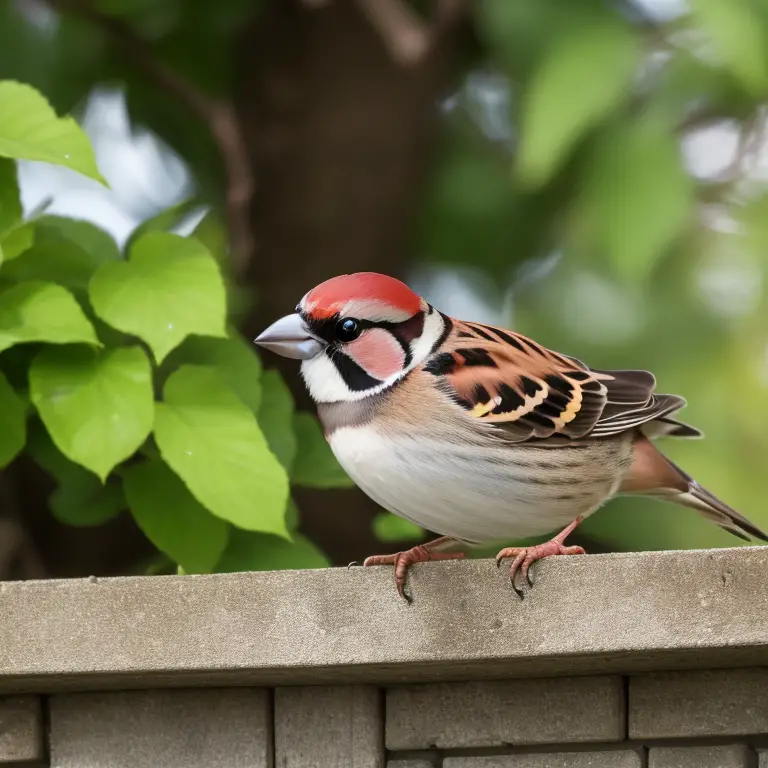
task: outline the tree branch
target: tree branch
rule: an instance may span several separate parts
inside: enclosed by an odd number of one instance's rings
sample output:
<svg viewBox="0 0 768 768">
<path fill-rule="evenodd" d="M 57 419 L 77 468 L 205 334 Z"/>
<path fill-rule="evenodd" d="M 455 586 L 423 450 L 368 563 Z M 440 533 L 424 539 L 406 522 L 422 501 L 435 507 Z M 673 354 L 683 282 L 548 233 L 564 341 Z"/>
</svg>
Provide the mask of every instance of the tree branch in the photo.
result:
<svg viewBox="0 0 768 768">
<path fill-rule="evenodd" d="M 459 20 L 467 9 L 467 0 L 433 0 L 433 15 L 431 20 L 424 20 L 409 4 L 406 0 L 357 0 L 357 4 L 370 23 L 376 30 L 395 61 L 404 66 L 413 66 L 421 62 L 432 48 L 443 31 Z"/>
<path fill-rule="evenodd" d="M 250 204 L 254 191 L 250 158 L 234 105 L 230 101 L 210 96 L 158 59 L 150 44 L 140 38 L 130 26 L 123 22 L 95 11 L 86 0 L 48 0 L 56 10 L 77 13 L 97 27 L 132 60 L 134 64 L 162 89 L 169 93 L 206 124 L 220 154 L 225 172 L 227 189 L 226 205 L 232 265 L 236 276 L 242 276 L 256 247 L 250 223 Z"/>
</svg>

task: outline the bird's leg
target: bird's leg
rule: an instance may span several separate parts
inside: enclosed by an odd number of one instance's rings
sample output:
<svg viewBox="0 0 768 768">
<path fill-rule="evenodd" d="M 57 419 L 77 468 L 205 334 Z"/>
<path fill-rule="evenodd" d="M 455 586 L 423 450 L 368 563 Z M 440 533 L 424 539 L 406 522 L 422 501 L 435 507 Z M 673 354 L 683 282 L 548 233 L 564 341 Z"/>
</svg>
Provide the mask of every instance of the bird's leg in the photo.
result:
<svg viewBox="0 0 768 768">
<path fill-rule="evenodd" d="M 405 585 L 408 568 L 413 564 L 433 560 L 443 560 L 460 559 L 465 557 L 465 552 L 452 552 L 440 551 L 449 546 L 454 546 L 458 543 L 449 537 L 442 537 L 407 550 L 388 555 L 376 555 L 368 557 L 364 562 L 363 566 L 393 565 L 395 582 L 398 594 L 411 603 L 411 598 L 405 593 Z"/>
<path fill-rule="evenodd" d="M 519 569 L 522 581 L 527 581 L 531 587 L 532 583 L 528 568 L 536 561 L 545 557 L 560 555 L 576 555 L 585 554 L 585 550 L 579 546 L 564 546 L 564 541 L 583 520 L 583 517 L 579 516 L 557 535 L 549 541 L 539 545 L 527 547 L 511 547 L 502 549 L 496 557 L 496 561 L 499 566 L 504 558 L 514 558 L 510 568 L 510 580 L 514 589 L 522 599 L 524 590 L 516 585 L 515 580 L 516 575 Z"/>
</svg>

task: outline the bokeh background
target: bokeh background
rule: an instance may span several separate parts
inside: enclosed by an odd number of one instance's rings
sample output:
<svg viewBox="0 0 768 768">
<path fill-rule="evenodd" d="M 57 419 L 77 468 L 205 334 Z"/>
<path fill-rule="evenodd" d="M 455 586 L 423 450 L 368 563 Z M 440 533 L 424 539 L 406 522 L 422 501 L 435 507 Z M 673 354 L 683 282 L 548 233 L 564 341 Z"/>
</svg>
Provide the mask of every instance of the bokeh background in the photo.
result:
<svg viewBox="0 0 768 768">
<path fill-rule="evenodd" d="M 660 389 L 689 398 L 683 418 L 705 430 L 706 441 L 666 441 L 669 454 L 710 489 L 763 527 L 768 525 L 768 4 L 761 0 L 106 0 L 0 0 L 0 77 L 36 86 L 60 113 L 73 113 L 89 135 L 109 190 L 68 170 L 31 162 L 18 163 L 23 209 L 90 221 L 124 245 L 138 225 L 162 214 L 174 233 L 200 232 L 227 256 L 231 319 L 247 338 L 292 309 L 309 287 L 335 274 L 368 269 L 398 275 L 449 315 L 505 325 L 600 368 L 641 367 L 656 373 Z M 51 484 L 39 465 L 22 457 L 3 471 L 4 544 L 0 544 L 0 578 L 173 571 L 125 510 L 100 525 L 67 525 L 50 512 Z M 305 556 L 280 548 L 230 551 L 229 567 L 257 568 L 343 564 L 426 536 L 389 518 L 355 489 L 293 488 Z M 600 511 L 572 538 L 593 552 L 739 545 L 738 541 L 688 511 L 651 501 L 620 499 Z M 261 363 L 282 373 L 299 410 L 312 410 L 294 364 L 263 354 Z"/>
</svg>

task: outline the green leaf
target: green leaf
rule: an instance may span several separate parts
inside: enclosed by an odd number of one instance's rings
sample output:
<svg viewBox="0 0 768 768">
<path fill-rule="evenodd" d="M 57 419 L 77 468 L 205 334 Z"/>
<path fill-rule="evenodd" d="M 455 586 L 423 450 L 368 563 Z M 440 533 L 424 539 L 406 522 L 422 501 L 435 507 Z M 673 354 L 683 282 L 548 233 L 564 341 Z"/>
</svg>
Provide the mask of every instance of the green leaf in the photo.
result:
<svg viewBox="0 0 768 768">
<path fill-rule="evenodd" d="M 150 461 L 127 468 L 124 473 L 125 492 L 134 519 L 147 537 L 160 551 L 168 555 L 188 573 L 206 573 L 213 569 L 226 547 L 228 535 L 228 526 L 224 521 L 214 516 L 191 495 L 181 479 L 160 461 Z"/>
<path fill-rule="evenodd" d="M 35 225 L 33 221 L 28 223 L 19 223 L 19 225 L 9 229 L 4 236 L 0 237 L 0 248 L 2 251 L 2 257 L 0 261 L 8 262 L 16 258 L 22 254 L 33 245 L 35 237 Z"/>
<path fill-rule="evenodd" d="M 229 246 L 227 229 L 215 211 L 209 211 L 203 218 L 194 230 L 192 236 L 203 244 L 219 263 L 223 266 L 228 266 L 228 262 Z"/>
<path fill-rule="evenodd" d="M 295 412 L 293 418 L 294 430 L 297 438 L 298 448 L 290 480 L 297 485 L 314 488 L 335 488 L 354 487 L 354 483 L 338 462 L 323 434 L 322 429 L 316 417 L 306 412 Z"/>
<path fill-rule="evenodd" d="M 557 0 L 538 0 L 534 3 L 523 0 L 485 0 L 474 5 L 475 26 L 481 39 L 492 53 L 494 62 L 499 62 L 510 76 L 514 79 L 534 61 L 552 38 L 565 24 L 572 24 L 583 4 L 562 3 Z"/>
<path fill-rule="evenodd" d="M 195 497 L 215 515 L 245 529 L 288 536 L 285 520 L 285 511 L 288 498 L 288 479 L 286 473 L 270 450 L 253 414 L 212 368 L 186 365 L 170 376 L 164 388 L 164 402 L 156 405 L 155 439 L 163 458 L 184 481 Z"/>
<path fill-rule="evenodd" d="M 200 206 L 200 202 L 196 197 L 192 197 L 168 208 L 147 219 L 137 226 L 130 235 L 125 245 L 125 250 L 129 252 L 137 240 L 150 232 L 169 232 L 179 224 L 187 215 Z"/>
<path fill-rule="evenodd" d="M 56 479 L 57 487 L 49 499 L 48 503 L 54 517 L 62 523 L 75 527 L 89 527 L 101 525 L 117 516 L 126 506 L 121 483 L 117 478 L 110 477 L 104 485 L 96 475 L 66 458 L 56 447 L 41 424 L 30 433 L 29 450 L 35 461 Z"/>
<path fill-rule="evenodd" d="M 740 79 L 746 89 L 758 97 L 765 97 L 768 92 L 768 13 L 759 7 L 760 0 L 730 0 L 723 2 L 716 0 L 692 0 L 691 7 L 694 19 L 710 37 L 722 59 L 736 77 Z"/>
<path fill-rule="evenodd" d="M 66 348 L 47 347 L 36 356 L 30 369 L 30 396 L 54 442 L 65 456 L 90 470 L 104 480 L 116 465 L 135 453 L 150 433 L 153 421 L 153 394 L 150 362 L 139 346 L 100 351 L 78 346 Z"/>
<path fill-rule="evenodd" d="M 54 284 L 36 281 L 30 281 L 15 285 L 0 294 L 0 352 L 18 343 L 42 341 L 54 344 L 84 343 L 100 345 L 93 328 L 75 299 L 67 290 Z"/>
<path fill-rule="evenodd" d="M 157 361 L 161 362 L 171 350 L 180 344 L 190 334 L 225 337 L 226 300 L 224 284 L 217 264 L 205 248 L 197 241 L 170 234 L 156 232 L 147 234 L 136 241 L 129 255 L 130 261 L 103 264 L 92 278 L 90 286 L 90 297 L 93 308 L 102 319 L 119 330 L 140 337 L 151 347 Z"/>
<path fill-rule="evenodd" d="M 258 413 L 261 401 L 261 363 L 253 345 L 249 343 L 236 331 L 232 331 L 230 337 L 226 339 L 195 337 L 188 338 L 167 358 L 164 367 L 174 368 L 184 363 L 214 367 L 220 375 L 254 413 Z"/>
<path fill-rule="evenodd" d="M 32 244 L 34 237 L 34 227 L 23 222 L 22 218 L 23 214 L 18 185 L 16 163 L 6 159 L 0 159 L 0 263 L 9 261 L 17 256 Z"/>
<path fill-rule="evenodd" d="M 17 171 L 15 162 L 5 159 L 0 159 L 0 242 L 1 244 L 6 233 L 20 222 L 22 217 L 22 210 L 17 179 Z"/>
<path fill-rule="evenodd" d="M 262 373 L 261 384 L 261 402 L 258 414 L 258 422 L 272 452 L 278 459 L 288 473 L 291 474 L 297 450 L 297 441 L 293 425 L 294 401 L 289 389 L 278 372 L 274 370 L 269 370 Z"/>
<path fill-rule="evenodd" d="M 0 157 L 45 162 L 67 167 L 105 184 L 98 170 L 90 143 L 86 135 L 71 117 L 59 118 L 44 97 L 32 87 L 15 81 L 0 81 Z"/>
<path fill-rule="evenodd" d="M 621 24 L 608 18 L 597 18 L 588 23 L 576 24 L 552 41 L 549 51 L 534 75 L 524 99 L 521 142 L 517 162 L 519 175 L 524 182 L 531 185 L 542 185 L 555 172 L 570 150 L 583 135 L 628 98 L 634 73 L 639 60 L 639 48 L 635 37 Z"/>
<path fill-rule="evenodd" d="M 289 498 L 287 503 L 285 516 L 287 529 L 291 532 L 293 532 L 298 528 L 300 517 L 299 510 L 295 502 L 292 498 Z"/>
<path fill-rule="evenodd" d="M 301 535 L 295 535 L 292 542 L 273 536 L 238 530 L 232 530 L 229 543 L 216 568 L 217 573 L 293 569 L 304 569 L 323 568 L 330 565 L 328 558 L 308 539 Z"/>
<path fill-rule="evenodd" d="M 54 216 L 42 216 L 35 224 L 35 243 L 5 268 L 4 275 L 18 281 L 34 279 L 48 280 L 76 291 L 86 291 L 91 278 L 101 264 L 122 260 L 115 242 L 110 235 L 89 222 Z"/>
<path fill-rule="evenodd" d="M 630 281 L 641 281 L 646 279 L 667 248 L 693 215 L 694 197 L 693 184 L 682 163 L 676 139 L 658 123 L 640 121 L 624 127 L 601 142 L 588 170 L 584 188 L 584 197 L 590 222 L 605 253 L 609 254 L 617 274 Z"/>
<path fill-rule="evenodd" d="M 16 393 L 2 373 L 0 373 L 0 468 L 6 467 L 24 447 L 26 440 L 26 406 L 24 402 Z"/>
<path fill-rule="evenodd" d="M 377 539 L 383 542 L 410 541 L 418 541 L 423 539 L 425 535 L 425 531 L 420 527 L 409 521 L 387 512 L 381 512 L 376 515 L 372 522 L 373 532 Z"/>
<path fill-rule="evenodd" d="M 43 215 L 36 220 L 38 231 L 37 242 L 58 242 L 62 240 L 67 240 L 80 246 L 88 255 L 93 268 L 105 262 L 122 260 L 122 256 L 116 242 L 108 232 L 88 221 L 53 215 Z"/>
<path fill-rule="evenodd" d="M 49 499 L 49 506 L 54 517 L 60 522 L 75 527 L 92 527 L 99 526 L 115 518 L 127 506 L 119 479 L 109 478 L 104 485 L 94 474 L 81 469 L 81 474 L 74 475 L 56 489 Z"/>
</svg>

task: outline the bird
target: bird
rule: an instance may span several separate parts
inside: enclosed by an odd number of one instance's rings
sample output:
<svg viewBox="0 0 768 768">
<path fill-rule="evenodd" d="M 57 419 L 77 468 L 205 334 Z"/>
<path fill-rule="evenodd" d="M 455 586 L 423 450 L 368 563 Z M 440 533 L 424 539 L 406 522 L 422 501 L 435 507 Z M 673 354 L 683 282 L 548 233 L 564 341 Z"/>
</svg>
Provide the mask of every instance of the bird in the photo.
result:
<svg viewBox="0 0 768 768">
<path fill-rule="evenodd" d="M 768 538 L 756 525 L 716 497 L 661 452 L 655 442 L 660 437 L 697 438 L 703 433 L 676 418 L 687 401 L 679 395 L 656 393 L 656 377 L 646 370 L 603 370 L 587 366 L 577 358 L 558 353 L 517 332 L 485 324 L 459 320 L 442 313 L 398 279 L 371 271 L 334 276 L 306 292 L 293 313 L 274 322 L 253 341 L 260 347 L 301 362 L 300 371 L 334 455 L 352 480 L 380 507 L 440 536 L 403 552 L 367 557 L 363 566 L 392 565 L 399 597 L 412 601 L 405 584 L 409 567 L 422 561 L 460 559 L 473 547 L 558 533 L 541 545 L 502 548 L 495 559 L 499 565 L 509 558 L 509 579 L 522 598 L 525 584 L 532 585 L 531 565 L 544 557 L 586 554 L 582 547 L 565 545 L 566 539 L 584 519 L 616 495 L 644 495 L 694 509 L 704 517 L 743 540 Z"/>
</svg>

